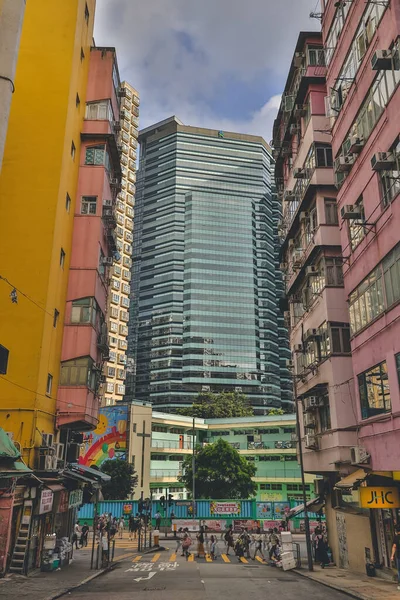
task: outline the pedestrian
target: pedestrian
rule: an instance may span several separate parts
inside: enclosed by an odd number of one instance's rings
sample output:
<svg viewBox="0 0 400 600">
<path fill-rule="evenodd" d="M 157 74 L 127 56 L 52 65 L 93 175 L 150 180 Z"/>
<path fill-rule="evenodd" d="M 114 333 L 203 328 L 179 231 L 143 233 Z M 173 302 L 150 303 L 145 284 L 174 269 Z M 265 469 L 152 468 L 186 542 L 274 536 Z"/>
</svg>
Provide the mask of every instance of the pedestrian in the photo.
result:
<svg viewBox="0 0 400 600">
<path fill-rule="evenodd" d="M 229 549 L 232 548 L 233 550 L 234 546 L 234 541 L 233 536 L 232 525 L 229 525 L 228 529 L 225 534 L 224 538 L 226 543 L 227 548 L 226 549 L 226 555 L 229 555 Z"/>
<path fill-rule="evenodd" d="M 216 560 L 217 558 L 217 541 L 216 536 L 212 535 L 211 534 L 210 541 L 210 555 L 212 560 Z"/>
<path fill-rule="evenodd" d="M 157 511 L 155 515 L 156 524 L 155 527 L 156 529 L 160 530 L 161 524 L 161 519 L 162 517 L 159 511 Z"/>
<path fill-rule="evenodd" d="M 234 545 L 234 552 L 240 562 L 242 557 L 244 557 L 244 541 L 242 536 L 239 536 Z"/>
<path fill-rule="evenodd" d="M 322 568 L 330 564 L 329 557 L 327 553 L 327 547 L 326 540 L 322 532 L 321 528 L 317 527 L 315 530 L 316 557 L 316 562 L 320 563 Z"/>
<path fill-rule="evenodd" d="M 115 519 L 109 521 L 109 526 L 110 540 L 112 540 L 115 536 L 117 532 L 118 524 L 116 518 L 113 518 Z"/>
<path fill-rule="evenodd" d="M 184 533 L 182 528 L 179 528 L 178 533 L 177 531 L 176 548 L 175 553 L 179 553 L 178 552 L 181 547 L 182 551 L 181 555 L 183 556 L 184 554 L 182 544 Z"/>
<path fill-rule="evenodd" d="M 244 552 L 246 552 L 248 558 L 250 558 L 250 537 L 248 533 L 247 528 L 243 528 L 240 537 L 242 540 Z"/>
<path fill-rule="evenodd" d="M 398 574 L 398 585 L 397 589 L 400 590 L 400 524 L 397 524 L 395 528 L 395 535 L 393 539 L 392 551 L 391 556 L 391 560 L 395 562 L 397 568 Z"/>
<path fill-rule="evenodd" d="M 263 560 L 265 560 L 265 557 L 262 548 L 262 537 L 261 530 L 258 526 L 256 534 L 253 537 L 255 543 L 255 547 L 253 561 L 256 558 L 258 551 L 261 555 Z"/>
<path fill-rule="evenodd" d="M 129 538 L 130 541 L 132 541 L 135 530 L 135 519 L 133 515 L 130 515 L 128 522 Z"/>
<path fill-rule="evenodd" d="M 122 517 L 121 517 L 118 524 L 119 538 L 121 539 L 123 538 L 123 534 L 125 526 L 124 518 Z"/>
<path fill-rule="evenodd" d="M 80 540 L 81 548 L 83 547 L 87 547 L 88 543 L 89 526 L 88 525 L 86 521 L 82 527 Z"/>
<path fill-rule="evenodd" d="M 205 540 L 204 533 L 204 528 L 205 527 L 201 526 L 199 532 L 196 537 L 198 542 L 197 547 L 197 558 L 201 558 L 200 557 L 201 554 L 203 558 L 205 558 L 204 541 Z"/>
<path fill-rule="evenodd" d="M 274 562 L 278 562 L 280 558 L 279 541 L 279 537 L 277 528 L 275 528 L 270 530 L 269 543 L 269 557 L 270 561 Z"/>
<path fill-rule="evenodd" d="M 183 537 L 182 543 L 183 553 L 186 557 L 187 561 L 190 555 L 190 548 L 192 544 L 192 540 L 187 530 L 186 530 Z"/>
<path fill-rule="evenodd" d="M 81 531 L 79 523 L 79 521 L 77 521 L 74 527 L 74 530 L 72 538 L 72 547 L 75 542 L 75 546 L 77 550 L 78 548 L 78 539 L 80 539 L 81 535 Z"/>
</svg>

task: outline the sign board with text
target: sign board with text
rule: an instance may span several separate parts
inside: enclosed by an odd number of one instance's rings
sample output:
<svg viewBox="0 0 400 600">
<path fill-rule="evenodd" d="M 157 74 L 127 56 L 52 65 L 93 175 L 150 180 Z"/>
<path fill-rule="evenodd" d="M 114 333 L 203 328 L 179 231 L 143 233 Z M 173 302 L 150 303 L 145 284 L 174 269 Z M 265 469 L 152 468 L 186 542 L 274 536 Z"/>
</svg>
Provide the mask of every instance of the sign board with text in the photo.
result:
<svg viewBox="0 0 400 600">
<path fill-rule="evenodd" d="M 69 508 L 77 507 L 81 505 L 83 500 L 83 490 L 81 489 L 77 489 L 70 492 L 69 501 Z"/>
<path fill-rule="evenodd" d="M 133 504 L 131 503 L 127 503 L 123 505 L 123 513 L 126 514 L 131 514 L 133 509 Z"/>
<path fill-rule="evenodd" d="M 54 494 L 53 496 L 53 491 L 49 489 L 43 489 L 41 493 L 39 509 L 39 514 L 44 514 L 49 512 L 52 510 L 53 502 Z"/>
<path fill-rule="evenodd" d="M 360 487 L 360 507 L 374 509 L 392 509 L 400 507 L 400 497 L 398 487 Z"/>
<path fill-rule="evenodd" d="M 240 514 L 241 510 L 241 502 L 218 502 L 212 501 L 210 504 L 210 511 L 211 515 L 235 515 Z"/>
</svg>

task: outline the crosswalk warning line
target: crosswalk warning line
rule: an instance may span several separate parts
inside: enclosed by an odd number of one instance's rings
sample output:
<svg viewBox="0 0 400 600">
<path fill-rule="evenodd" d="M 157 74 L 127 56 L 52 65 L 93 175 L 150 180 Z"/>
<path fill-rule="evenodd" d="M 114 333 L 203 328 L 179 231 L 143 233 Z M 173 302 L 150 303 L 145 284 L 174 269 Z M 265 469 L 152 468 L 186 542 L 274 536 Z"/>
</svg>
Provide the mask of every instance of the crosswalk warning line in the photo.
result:
<svg viewBox="0 0 400 600">
<path fill-rule="evenodd" d="M 189 563 L 190 562 L 194 562 L 194 554 L 190 554 L 188 558 Z"/>
<path fill-rule="evenodd" d="M 213 560 L 209 554 L 206 554 L 205 556 L 206 562 L 213 562 Z"/>
<path fill-rule="evenodd" d="M 177 557 L 176 553 L 174 553 L 172 554 L 171 555 L 169 559 L 169 562 L 175 562 Z"/>
<path fill-rule="evenodd" d="M 221 556 L 222 558 L 225 563 L 229 563 L 231 562 L 229 558 L 226 554 L 221 554 Z"/>
<path fill-rule="evenodd" d="M 161 555 L 162 554 L 155 554 L 151 560 L 152 563 L 154 563 L 158 561 Z"/>
<path fill-rule="evenodd" d="M 266 562 L 261 558 L 262 557 L 257 556 L 255 557 L 257 561 L 263 564 Z"/>
<path fill-rule="evenodd" d="M 248 560 L 245 558 L 244 557 L 240 557 L 240 561 L 243 563 L 248 564 Z"/>
<path fill-rule="evenodd" d="M 139 562 L 141 560 L 142 556 L 138 555 L 140 556 L 136 556 L 133 560 L 132 562 Z"/>
</svg>

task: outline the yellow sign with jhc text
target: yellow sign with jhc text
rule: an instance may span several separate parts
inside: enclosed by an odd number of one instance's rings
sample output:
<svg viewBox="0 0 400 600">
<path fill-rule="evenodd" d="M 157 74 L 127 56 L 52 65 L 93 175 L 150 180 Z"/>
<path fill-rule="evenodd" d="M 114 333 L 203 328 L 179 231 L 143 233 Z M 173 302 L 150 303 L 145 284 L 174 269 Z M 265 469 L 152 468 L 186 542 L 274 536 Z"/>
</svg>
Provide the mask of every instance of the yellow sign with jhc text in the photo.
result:
<svg viewBox="0 0 400 600">
<path fill-rule="evenodd" d="M 360 504 L 362 508 L 379 509 L 385 509 L 400 508 L 400 497 L 398 488 L 394 487 L 362 487 L 359 489 L 360 493 Z"/>
</svg>

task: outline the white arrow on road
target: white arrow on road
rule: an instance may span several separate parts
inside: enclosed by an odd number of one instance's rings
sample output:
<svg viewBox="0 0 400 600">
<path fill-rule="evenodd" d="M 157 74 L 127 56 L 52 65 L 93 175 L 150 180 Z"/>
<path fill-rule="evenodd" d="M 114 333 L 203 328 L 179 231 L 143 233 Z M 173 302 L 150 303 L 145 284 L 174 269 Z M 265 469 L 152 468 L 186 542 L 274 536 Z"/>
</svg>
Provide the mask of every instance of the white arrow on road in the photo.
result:
<svg viewBox="0 0 400 600">
<path fill-rule="evenodd" d="M 149 572 L 148 576 L 146 577 L 141 577 L 134 579 L 134 581 L 139 582 L 143 581 L 144 580 L 148 580 L 152 578 L 156 573 L 157 572 Z"/>
</svg>

